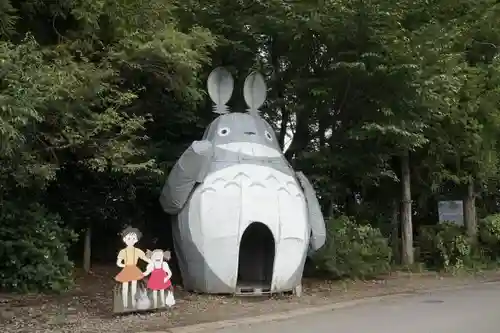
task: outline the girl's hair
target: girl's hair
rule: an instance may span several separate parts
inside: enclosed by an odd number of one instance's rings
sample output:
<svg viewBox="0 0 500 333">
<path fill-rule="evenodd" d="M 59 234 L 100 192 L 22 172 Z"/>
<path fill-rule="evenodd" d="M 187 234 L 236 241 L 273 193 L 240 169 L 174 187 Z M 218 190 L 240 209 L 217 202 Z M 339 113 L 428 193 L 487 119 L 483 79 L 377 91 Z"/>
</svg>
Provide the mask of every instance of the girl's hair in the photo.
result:
<svg viewBox="0 0 500 333">
<path fill-rule="evenodd" d="M 134 234 L 137 236 L 137 240 L 139 240 L 142 236 L 142 234 L 139 229 L 131 227 L 132 226 L 127 226 L 121 233 L 121 237 L 123 238 L 128 235 L 130 234 Z"/>
<path fill-rule="evenodd" d="M 171 252 L 168 250 L 162 251 L 164 250 L 158 249 L 156 249 L 152 251 L 151 250 L 147 250 L 146 252 L 146 256 L 149 258 L 151 258 L 154 253 L 158 253 L 158 252 L 162 253 L 165 260 L 168 261 L 171 259 Z"/>
</svg>

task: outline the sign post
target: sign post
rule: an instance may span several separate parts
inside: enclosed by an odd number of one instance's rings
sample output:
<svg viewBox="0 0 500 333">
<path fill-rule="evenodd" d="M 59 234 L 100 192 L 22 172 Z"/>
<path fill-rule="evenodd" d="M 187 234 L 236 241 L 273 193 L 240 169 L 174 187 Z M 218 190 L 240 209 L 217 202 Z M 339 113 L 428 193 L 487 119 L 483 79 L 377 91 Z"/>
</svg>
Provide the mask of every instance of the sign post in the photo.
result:
<svg viewBox="0 0 500 333">
<path fill-rule="evenodd" d="M 451 222 L 456 224 L 460 226 L 464 226 L 463 207 L 463 201 L 459 200 L 457 201 L 440 201 L 438 204 L 439 223 L 447 222 Z"/>
</svg>

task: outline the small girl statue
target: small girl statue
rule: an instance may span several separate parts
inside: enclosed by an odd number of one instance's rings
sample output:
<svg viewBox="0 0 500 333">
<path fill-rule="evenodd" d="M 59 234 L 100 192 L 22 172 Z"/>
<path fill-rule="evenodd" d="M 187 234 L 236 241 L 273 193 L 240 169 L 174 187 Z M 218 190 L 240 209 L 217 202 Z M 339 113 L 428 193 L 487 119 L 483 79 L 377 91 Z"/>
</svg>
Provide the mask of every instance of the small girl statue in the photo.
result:
<svg viewBox="0 0 500 333">
<path fill-rule="evenodd" d="M 171 256 L 170 251 L 165 251 L 158 249 L 151 251 L 148 250 L 146 254 L 151 260 L 143 274 L 146 276 L 150 275 L 147 285 L 147 287 L 153 291 L 153 304 L 154 308 L 158 308 L 158 291 L 160 291 L 160 298 L 163 306 L 167 305 L 165 295 L 165 290 L 167 290 L 171 293 L 173 288 L 170 280 L 172 276 L 172 273 L 168 264 L 166 261 L 170 260 Z"/>
</svg>

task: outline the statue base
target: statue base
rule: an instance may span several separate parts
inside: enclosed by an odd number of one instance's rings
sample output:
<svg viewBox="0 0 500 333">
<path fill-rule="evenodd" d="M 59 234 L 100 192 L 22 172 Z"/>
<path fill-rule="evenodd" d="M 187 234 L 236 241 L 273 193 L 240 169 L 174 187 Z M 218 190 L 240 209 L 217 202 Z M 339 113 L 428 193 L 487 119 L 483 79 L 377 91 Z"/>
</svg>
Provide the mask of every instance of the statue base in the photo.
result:
<svg viewBox="0 0 500 333">
<path fill-rule="evenodd" d="M 168 291 L 164 290 L 153 291 L 146 288 L 147 281 L 137 281 L 137 290 L 136 295 L 132 296 L 130 282 L 128 289 L 128 298 L 126 303 L 123 302 L 122 287 L 122 283 L 117 283 L 113 289 L 113 314 L 121 314 L 141 312 L 146 312 L 169 308 L 166 304 L 166 298 Z"/>
</svg>

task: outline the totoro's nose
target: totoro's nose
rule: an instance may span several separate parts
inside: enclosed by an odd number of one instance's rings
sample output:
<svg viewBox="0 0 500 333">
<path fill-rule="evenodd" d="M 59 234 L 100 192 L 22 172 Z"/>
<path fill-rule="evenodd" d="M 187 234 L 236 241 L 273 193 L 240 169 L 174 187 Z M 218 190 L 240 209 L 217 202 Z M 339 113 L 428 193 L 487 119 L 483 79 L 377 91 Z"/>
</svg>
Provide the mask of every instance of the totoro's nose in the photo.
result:
<svg viewBox="0 0 500 333">
<path fill-rule="evenodd" d="M 247 131 L 245 132 L 244 133 L 244 134 L 249 135 L 255 135 L 256 133 L 257 132 Z"/>
</svg>

